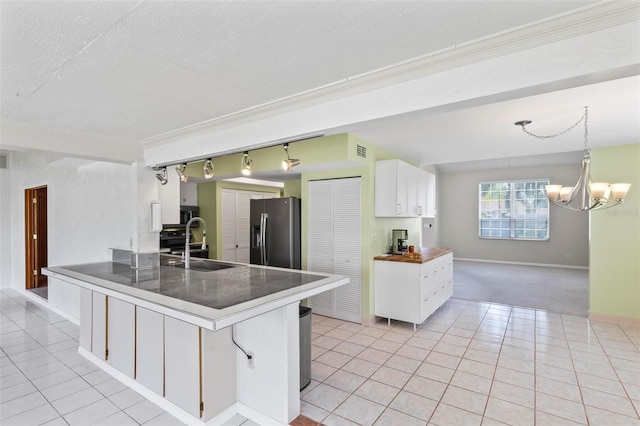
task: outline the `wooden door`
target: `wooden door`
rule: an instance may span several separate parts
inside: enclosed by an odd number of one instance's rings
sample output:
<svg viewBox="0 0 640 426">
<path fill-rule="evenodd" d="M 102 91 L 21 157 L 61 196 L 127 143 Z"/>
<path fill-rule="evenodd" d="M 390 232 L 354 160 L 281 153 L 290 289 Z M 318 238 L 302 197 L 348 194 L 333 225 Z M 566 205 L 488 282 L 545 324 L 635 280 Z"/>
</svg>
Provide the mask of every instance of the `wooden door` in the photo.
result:
<svg viewBox="0 0 640 426">
<path fill-rule="evenodd" d="M 47 186 L 31 188 L 25 190 L 25 235 L 26 283 L 25 288 L 29 289 L 47 286 L 47 277 L 41 273 L 41 268 L 46 267 L 48 258 L 47 249 Z"/>
</svg>

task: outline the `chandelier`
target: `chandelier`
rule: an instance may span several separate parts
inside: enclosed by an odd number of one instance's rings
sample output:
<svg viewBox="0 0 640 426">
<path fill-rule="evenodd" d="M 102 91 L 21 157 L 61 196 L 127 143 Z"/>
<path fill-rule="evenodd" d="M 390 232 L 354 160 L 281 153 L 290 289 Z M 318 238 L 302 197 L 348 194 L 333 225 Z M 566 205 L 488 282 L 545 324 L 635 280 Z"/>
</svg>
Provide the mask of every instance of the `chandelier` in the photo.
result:
<svg viewBox="0 0 640 426">
<path fill-rule="evenodd" d="M 616 183 L 612 184 L 600 182 L 592 183 L 590 173 L 591 153 L 588 147 L 588 106 L 585 106 L 585 111 L 583 115 L 577 122 L 567 129 L 554 135 L 537 135 L 528 131 L 525 126 L 532 123 L 529 119 L 513 123 L 522 127 L 523 132 L 539 139 L 553 138 L 564 134 L 584 121 L 584 152 L 581 164 L 581 171 L 577 183 L 572 187 L 567 187 L 560 185 L 545 185 L 547 196 L 551 204 L 567 209 L 578 211 L 588 211 L 609 208 L 623 203 L 627 193 L 631 185 L 627 183 Z"/>
</svg>

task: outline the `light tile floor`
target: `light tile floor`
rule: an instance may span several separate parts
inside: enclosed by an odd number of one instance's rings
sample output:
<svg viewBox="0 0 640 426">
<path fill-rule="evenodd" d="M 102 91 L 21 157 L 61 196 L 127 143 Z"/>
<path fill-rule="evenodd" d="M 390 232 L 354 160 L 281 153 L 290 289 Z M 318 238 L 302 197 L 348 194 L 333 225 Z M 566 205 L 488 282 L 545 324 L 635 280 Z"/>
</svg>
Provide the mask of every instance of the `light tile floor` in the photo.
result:
<svg viewBox="0 0 640 426">
<path fill-rule="evenodd" d="M 588 319 L 502 305 L 471 302 L 452 299 L 415 332 L 410 324 L 393 322 L 389 328 L 386 321 L 367 327 L 317 315 L 313 315 L 312 382 L 302 393 L 302 414 L 326 425 L 502 425 L 564 425 L 579 424 L 602 425 L 640 425 L 640 327 L 587 321 Z M 133 425 L 177 425 L 182 423 L 105 373 L 77 354 L 78 327 L 12 290 L 1 290 L 0 298 L 0 425 L 72 424 Z M 252 422 L 237 416 L 228 425 L 253 426 Z"/>
<path fill-rule="evenodd" d="M 640 326 L 589 321 L 585 318 L 505 305 L 473 302 L 451 299 L 414 332 L 411 324 L 392 321 L 390 328 L 385 319 L 370 327 L 314 315 L 312 321 L 312 383 L 302 392 L 302 414 L 326 425 L 562 425 L 640 425 Z"/>
</svg>

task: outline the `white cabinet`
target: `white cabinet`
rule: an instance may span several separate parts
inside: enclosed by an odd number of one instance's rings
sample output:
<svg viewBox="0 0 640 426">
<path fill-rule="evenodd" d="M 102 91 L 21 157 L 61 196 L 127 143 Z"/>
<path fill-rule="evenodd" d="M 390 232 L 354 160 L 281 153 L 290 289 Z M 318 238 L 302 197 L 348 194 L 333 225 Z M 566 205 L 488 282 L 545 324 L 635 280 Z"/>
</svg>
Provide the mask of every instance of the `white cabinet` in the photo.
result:
<svg viewBox="0 0 640 426">
<path fill-rule="evenodd" d="M 201 363 L 202 367 L 201 374 L 203 410 L 202 420 L 206 422 L 234 404 L 237 398 L 237 357 L 238 351 L 232 341 L 231 326 L 215 332 L 201 328 Z M 240 358 L 242 363 L 247 358 Z"/>
<path fill-rule="evenodd" d="M 201 418 L 200 405 L 201 401 L 200 370 L 200 327 L 169 317 L 165 317 L 165 340 L 164 344 L 165 360 L 165 398 L 196 418 Z"/>
<path fill-rule="evenodd" d="M 106 360 L 107 340 L 107 296 L 97 292 L 92 292 L 91 339 L 91 352 L 101 360 Z"/>
<path fill-rule="evenodd" d="M 380 217 L 428 217 L 429 181 L 429 173 L 400 160 L 394 159 L 376 162 L 375 181 L 375 216 Z"/>
<path fill-rule="evenodd" d="M 164 396 L 164 315 L 147 309 L 136 306 L 136 380 L 140 383 L 160 396 Z"/>
<path fill-rule="evenodd" d="M 135 363 L 135 305 L 110 297 L 109 296 L 107 307 L 107 331 L 112 330 L 118 331 L 113 333 L 108 333 L 107 342 L 107 347 L 108 351 L 107 362 L 120 371 L 134 379 Z"/>
<path fill-rule="evenodd" d="M 309 271 L 346 275 L 350 280 L 349 284 L 314 296 L 309 299 L 309 304 L 315 313 L 354 322 L 361 323 L 361 182 L 360 178 L 349 178 L 317 181 L 309 181 L 308 210 L 308 242 L 307 267 Z"/>
<path fill-rule="evenodd" d="M 437 215 L 436 195 L 436 175 L 429 172 L 425 172 L 426 174 L 426 211 L 424 217 L 433 218 Z"/>
<path fill-rule="evenodd" d="M 453 276 L 452 261 L 452 253 L 448 253 L 433 260 L 421 264 L 413 263 L 375 260 L 375 315 L 385 318 L 420 324 L 451 297 Z"/>
<path fill-rule="evenodd" d="M 80 288 L 80 319 L 79 342 L 79 346 L 88 352 L 91 352 L 92 340 L 92 296 L 93 292 L 91 290 L 84 288 Z"/>
</svg>

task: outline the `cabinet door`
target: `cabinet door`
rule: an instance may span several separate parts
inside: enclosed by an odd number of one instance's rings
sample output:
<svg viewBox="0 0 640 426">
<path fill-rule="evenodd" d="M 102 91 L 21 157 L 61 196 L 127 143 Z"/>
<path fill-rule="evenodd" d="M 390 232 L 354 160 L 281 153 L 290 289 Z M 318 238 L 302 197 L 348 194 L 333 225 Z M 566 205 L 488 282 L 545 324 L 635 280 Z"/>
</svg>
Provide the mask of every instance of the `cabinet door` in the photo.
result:
<svg viewBox="0 0 640 426">
<path fill-rule="evenodd" d="M 137 306 L 136 309 L 136 380 L 160 396 L 164 396 L 164 316 L 156 312 Z"/>
<path fill-rule="evenodd" d="M 413 177 L 412 171 L 413 167 L 407 163 L 397 160 L 395 160 L 397 164 L 396 177 L 396 191 L 397 216 L 404 217 L 411 216 L 415 216 L 414 210 L 416 203 L 416 198 L 417 190 L 416 183 Z"/>
<path fill-rule="evenodd" d="M 92 292 L 92 323 L 91 352 L 97 357 L 102 360 L 106 360 L 107 338 L 107 299 L 106 295 L 96 292 Z"/>
<path fill-rule="evenodd" d="M 222 260 L 227 261 L 236 261 L 235 255 L 236 249 L 236 242 L 235 238 L 236 232 L 236 193 L 232 190 L 222 189 L 222 247 L 223 255 Z"/>
<path fill-rule="evenodd" d="M 250 263 L 250 201 L 253 197 L 251 192 L 243 191 L 237 191 L 236 194 L 235 219 L 235 245 L 236 249 L 235 258 L 235 262 Z"/>
<path fill-rule="evenodd" d="M 425 171 L 420 169 L 416 169 L 417 189 L 417 208 L 416 212 L 419 217 L 428 217 L 427 193 L 428 181 L 428 173 Z"/>
<path fill-rule="evenodd" d="M 399 207 L 397 203 L 397 165 L 395 160 L 382 160 L 375 163 L 374 204 L 375 215 L 381 217 L 391 217 L 399 215 Z"/>
<path fill-rule="evenodd" d="M 134 379 L 135 353 L 135 305 L 110 297 L 108 300 L 107 328 L 108 332 L 107 344 L 108 352 L 107 362 L 120 371 Z"/>
<path fill-rule="evenodd" d="M 425 217 L 436 217 L 436 178 L 435 174 L 426 171 L 426 212 Z"/>
<path fill-rule="evenodd" d="M 92 291 L 85 288 L 80 288 L 80 298 L 81 302 L 80 309 L 80 323 L 79 346 L 89 352 L 92 351 L 92 304 Z"/>
<path fill-rule="evenodd" d="M 405 216 L 414 217 L 420 216 L 420 210 L 418 192 L 420 174 L 420 170 L 414 167 L 407 164 L 408 168 L 407 173 L 407 180 L 405 186 L 407 193 L 407 211 Z"/>
<path fill-rule="evenodd" d="M 200 330 L 197 326 L 169 317 L 165 317 L 165 341 L 164 345 L 165 357 L 165 398 L 197 418 L 201 418 L 200 407 L 201 398 L 200 371 Z"/>
</svg>

